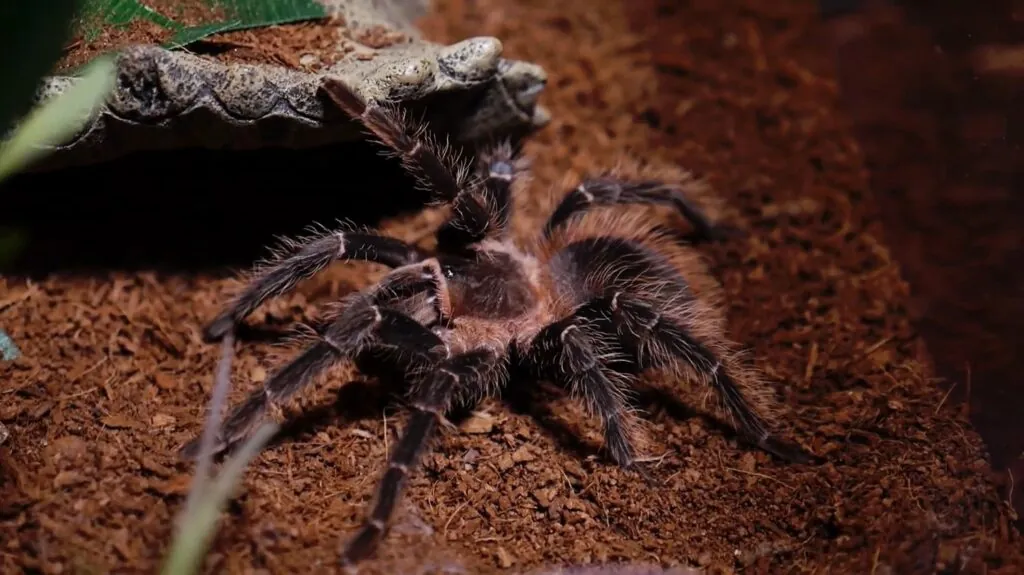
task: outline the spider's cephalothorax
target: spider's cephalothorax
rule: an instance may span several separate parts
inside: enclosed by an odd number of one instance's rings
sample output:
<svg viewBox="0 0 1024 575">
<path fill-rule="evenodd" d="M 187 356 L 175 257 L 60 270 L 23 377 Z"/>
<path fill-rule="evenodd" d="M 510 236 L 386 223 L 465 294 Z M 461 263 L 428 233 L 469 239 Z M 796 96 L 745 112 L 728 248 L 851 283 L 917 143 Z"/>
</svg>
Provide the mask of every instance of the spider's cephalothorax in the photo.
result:
<svg viewBox="0 0 1024 575">
<path fill-rule="evenodd" d="M 482 155 L 475 175 L 422 130 L 410 130 L 398 111 L 364 102 L 339 81 L 327 79 L 323 87 L 334 102 L 394 153 L 437 202 L 451 203 L 453 216 L 437 233 L 437 253 L 430 254 L 396 239 L 353 228 L 323 231 L 288 248 L 257 272 L 243 292 L 205 330 L 206 340 L 220 340 L 266 299 L 281 294 L 338 259 L 372 261 L 394 268 L 381 282 L 349 297 L 311 345 L 270 377 L 263 387 L 230 412 L 219 435 L 218 451 L 245 437 L 267 412 L 335 363 L 372 353 L 388 358 L 406 376 L 411 415 L 382 479 L 377 496 L 360 531 L 344 548 L 342 562 L 351 565 L 374 552 L 397 504 L 403 483 L 448 410 L 499 391 L 512 373 L 527 374 L 563 385 L 601 419 L 606 446 L 613 460 L 624 467 L 636 462 L 636 430 L 627 398 L 632 377 L 644 368 L 672 369 L 712 389 L 742 436 L 765 450 L 791 461 L 808 461 L 807 452 L 771 434 L 766 386 L 740 362 L 734 345 L 725 337 L 716 286 L 695 251 L 634 207 L 667 206 L 677 209 L 703 238 L 715 238 L 724 229 L 712 223 L 687 194 L 698 189 L 692 179 L 679 182 L 602 175 L 586 179 L 565 196 L 529 249 L 510 239 L 512 190 L 525 167 L 505 144 Z M 197 442 L 184 447 L 186 455 L 195 455 Z M 638 369 L 618 369 L 623 363 Z"/>
</svg>

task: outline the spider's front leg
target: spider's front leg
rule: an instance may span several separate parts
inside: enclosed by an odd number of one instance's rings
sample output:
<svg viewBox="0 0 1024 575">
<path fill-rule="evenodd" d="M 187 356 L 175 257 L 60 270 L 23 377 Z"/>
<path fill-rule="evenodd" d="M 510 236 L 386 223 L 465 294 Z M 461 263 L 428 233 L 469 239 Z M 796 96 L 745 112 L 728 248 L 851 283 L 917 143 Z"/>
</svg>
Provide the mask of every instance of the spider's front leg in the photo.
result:
<svg viewBox="0 0 1024 575">
<path fill-rule="evenodd" d="M 502 143 L 487 150 L 481 154 L 478 164 L 480 182 L 466 187 L 454 200 L 451 218 L 441 226 L 437 233 L 438 246 L 442 250 L 455 253 L 487 239 L 499 239 L 507 236 L 512 215 L 513 201 L 512 191 L 516 181 L 526 169 L 525 161 L 516 157 L 510 144 Z"/>
<path fill-rule="evenodd" d="M 272 406 L 279 405 L 339 361 L 353 358 L 363 351 L 372 348 L 395 349 L 424 361 L 447 354 L 444 342 L 426 327 L 408 314 L 388 306 L 411 301 L 410 295 L 428 294 L 420 300 L 420 306 L 429 307 L 414 314 L 441 319 L 449 313 L 446 282 L 436 261 L 431 259 L 393 272 L 372 289 L 355 295 L 341 312 L 319 336 L 319 340 L 272 375 L 260 389 L 254 392 L 228 414 L 218 435 L 215 452 L 221 452 L 248 435 Z M 181 454 L 187 458 L 195 458 L 199 448 L 198 437 L 181 448 Z"/>
<path fill-rule="evenodd" d="M 469 165 L 447 146 L 441 143 L 423 127 L 413 126 L 399 109 L 364 100 L 339 79 L 327 77 L 323 79 L 323 89 L 334 103 L 348 115 L 359 120 L 376 139 L 396 154 L 407 171 L 414 176 L 421 187 L 430 193 L 433 202 L 452 203 L 452 217 L 438 230 L 437 237 L 439 250 L 456 253 L 489 238 L 499 238 L 507 234 L 512 208 L 511 190 L 516 179 L 525 169 L 525 163 L 516 157 L 511 146 L 506 143 L 495 146 L 481 154 L 477 169 L 479 178 L 471 178 Z"/>
<path fill-rule="evenodd" d="M 707 240 L 720 240 L 738 234 L 738 230 L 715 222 L 688 196 L 691 188 L 696 189 L 700 184 L 695 180 L 676 185 L 657 180 L 631 180 L 609 176 L 585 178 L 578 186 L 566 194 L 547 221 L 543 231 L 544 237 L 550 237 L 554 231 L 575 217 L 594 207 L 628 204 L 672 205 L 693 226 L 698 237 Z"/>
<path fill-rule="evenodd" d="M 423 379 L 412 396 L 411 403 L 412 412 L 401 438 L 391 454 L 387 468 L 380 482 L 374 502 L 359 531 L 345 545 L 341 558 L 342 566 L 350 567 L 373 554 L 387 530 L 402 493 L 405 481 L 418 464 L 419 458 L 455 399 L 481 388 L 490 387 L 503 380 L 506 374 L 504 356 L 489 348 L 480 348 L 469 352 L 449 357 L 429 367 L 420 374 Z"/>
<path fill-rule="evenodd" d="M 339 229 L 319 233 L 312 237 L 301 240 L 288 240 L 284 242 L 282 253 L 272 261 L 260 267 L 244 290 L 213 320 L 204 328 L 203 337 L 206 342 L 217 341 L 241 322 L 266 300 L 286 293 L 301 281 L 311 277 L 335 261 L 342 260 L 367 261 L 396 268 L 422 260 L 423 256 L 415 247 L 398 239 L 360 231 Z"/>
</svg>

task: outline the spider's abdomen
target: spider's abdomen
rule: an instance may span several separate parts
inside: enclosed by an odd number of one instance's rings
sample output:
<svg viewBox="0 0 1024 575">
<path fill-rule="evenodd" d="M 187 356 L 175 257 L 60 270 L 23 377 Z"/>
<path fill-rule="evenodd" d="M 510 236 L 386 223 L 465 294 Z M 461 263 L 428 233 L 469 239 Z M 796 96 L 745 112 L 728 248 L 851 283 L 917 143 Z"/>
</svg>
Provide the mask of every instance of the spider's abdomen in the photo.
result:
<svg viewBox="0 0 1024 575">
<path fill-rule="evenodd" d="M 677 301 L 681 298 L 688 299 L 693 296 L 687 281 L 664 255 L 638 241 L 616 237 L 597 237 L 583 239 L 566 245 L 556 254 L 551 263 L 552 268 L 556 270 L 556 276 L 574 286 L 583 287 L 583 293 L 579 293 L 578 288 L 563 288 L 563 295 L 579 303 L 591 298 L 600 296 L 609 290 L 623 290 L 638 289 L 654 299 L 669 298 Z"/>
<path fill-rule="evenodd" d="M 523 316 L 536 306 L 536 296 L 520 262 L 508 254 L 490 252 L 475 260 L 440 257 L 441 263 L 448 281 L 454 315 L 491 319 L 510 319 Z"/>
</svg>

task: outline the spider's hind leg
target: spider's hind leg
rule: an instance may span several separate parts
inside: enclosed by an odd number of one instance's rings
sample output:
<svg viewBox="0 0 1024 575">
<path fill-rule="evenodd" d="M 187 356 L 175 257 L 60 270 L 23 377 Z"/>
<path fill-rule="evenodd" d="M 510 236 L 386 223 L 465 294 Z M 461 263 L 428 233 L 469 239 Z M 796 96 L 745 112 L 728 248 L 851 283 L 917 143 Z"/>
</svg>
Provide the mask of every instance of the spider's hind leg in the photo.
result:
<svg viewBox="0 0 1024 575">
<path fill-rule="evenodd" d="M 591 301 L 586 305 L 596 312 L 610 318 L 619 339 L 633 353 L 641 367 L 659 367 L 681 361 L 690 373 L 694 374 L 715 392 L 721 404 L 742 437 L 767 452 L 794 463 L 809 463 L 814 458 L 797 445 L 781 439 L 774 434 L 764 416 L 766 400 L 763 396 L 766 389 L 756 387 L 763 382 L 746 380 L 752 374 L 740 373 L 737 365 L 728 355 L 715 349 L 724 347 L 721 341 L 701 341 L 687 328 L 683 319 L 657 310 L 664 308 L 638 294 L 621 291 L 614 292 Z"/>
<path fill-rule="evenodd" d="M 522 355 L 527 366 L 540 378 L 548 378 L 565 387 L 574 398 L 583 399 L 588 411 L 601 418 L 605 444 L 613 461 L 623 467 L 630 467 L 636 459 L 636 433 L 635 422 L 627 403 L 628 389 L 619 374 L 607 368 L 606 364 L 615 357 L 615 349 L 609 345 L 608 337 L 603 338 L 588 319 L 576 312 L 547 326 L 536 335 Z"/>
<path fill-rule="evenodd" d="M 547 221 L 543 230 L 544 236 L 548 237 L 557 229 L 576 217 L 595 207 L 628 204 L 666 205 L 674 207 L 693 227 L 698 238 L 705 240 L 721 240 L 740 233 L 737 229 L 715 222 L 693 197 L 705 193 L 703 182 L 687 176 L 679 184 L 655 179 L 624 178 L 608 174 L 586 178 L 571 191 L 567 192 Z"/>
<path fill-rule="evenodd" d="M 723 323 L 707 292 L 708 284 L 694 261 L 680 258 L 672 260 L 656 249 L 660 240 L 650 235 L 644 242 L 642 234 L 635 239 L 599 235 L 567 242 L 549 261 L 559 283 L 573 291 L 562 295 L 577 303 L 575 314 L 590 320 L 615 339 L 623 352 L 641 368 L 674 368 L 707 385 L 718 397 L 725 412 L 734 423 L 740 435 L 762 449 L 789 461 L 808 462 L 813 458 L 797 446 L 776 437 L 770 428 L 775 404 L 768 387 L 753 372 L 740 365 L 733 344 L 726 339 Z M 702 294 L 693 290 L 699 284 Z M 572 231 L 580 233 L 584 226 Z"/>
</svg>

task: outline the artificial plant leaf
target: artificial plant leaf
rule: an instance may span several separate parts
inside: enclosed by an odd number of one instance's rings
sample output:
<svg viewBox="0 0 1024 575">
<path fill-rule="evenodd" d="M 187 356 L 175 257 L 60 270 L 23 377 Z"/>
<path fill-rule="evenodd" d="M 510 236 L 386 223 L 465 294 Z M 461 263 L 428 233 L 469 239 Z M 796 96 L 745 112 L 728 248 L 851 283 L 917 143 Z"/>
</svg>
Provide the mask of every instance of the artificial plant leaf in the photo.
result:
<svg viewBox="0 0 1024 575">
<path fill-rule="evenodd" d="M 168 44 L 173 48 L 186 45 L 216 33 L 319 19 L 327 16 L 326 8 L 315 0 L 211 0 L 228 15 L 228 19 L 221 22 L 219 27 L 208 25 L 191 27 L 177 33 Z"/>
<path fill-rule="evenodd" d="M 185 27 L 137 0 L 85 0 L 83 7 L 78 19 L 78 31 L 82 33 L 86 39 L 91 39 L 98 35 L 104 26 L 126 26 L 137 20 L 145 20 L 164 28 L 175 30 L 179 30 Z"/>
<path fill-rule="evenodd" d="M 22 121 L 7 140 L 0 144 L 0 181 L 49 151 L 45 148 L 61 144 L 79 131 L 91 119 L 113 88 L 115 79 L 115 64 L 112 57 L 103 57 L 95 60 L 85 68 L 83 76 L 72 86 L 59 95 L 39 104 Z"/>
<path fill-rule="evenodd" d="M 186 513 L 179 520 L 179 525 L 162 571 L 162 575 L 191 575 L 197 572 L 207 549 L 213 537 L 219 515 L 229 501 L 234 490 L 242 480 L 246 468 L 278 430 L 278 425 L 271 421 L 257 429 L 225 464 L 220 474 L 199 494 L 199 498 L 194 506 L 186 508 Z"/>
<path fill-rule="evenodd" d="M 41 79 L 48 74 L 61 56 L 62 49 L 71 36 L 71 21 L 80 6 L 80 0 L 49 0 L 25 1 L 8 0 L 0 2 L 0 69 L 0 133 L 4 132 L 31 107 L 32 101 Z"/>
<path fill-rule="evenodd" d="M 326 8 L 315 0 L 183 0 L 182 4 L 191 3 L 200 9 L 191 12 L 209 12 L 205 21 L 188 25 L 172 10 L 151 8 L 139 0 L 85 0 L 85 6 L 79 20 L 79 31 L 88 39 L 94 37 L 105 27 L 112 26 L 119 27 L 128 25 L 137 20 L 144 20 L 167 30 L 170 38 L 164 45 L 171 48 L 182 47 L 217 33 L 324 18 L 328 16 Z"/>
</svg>

